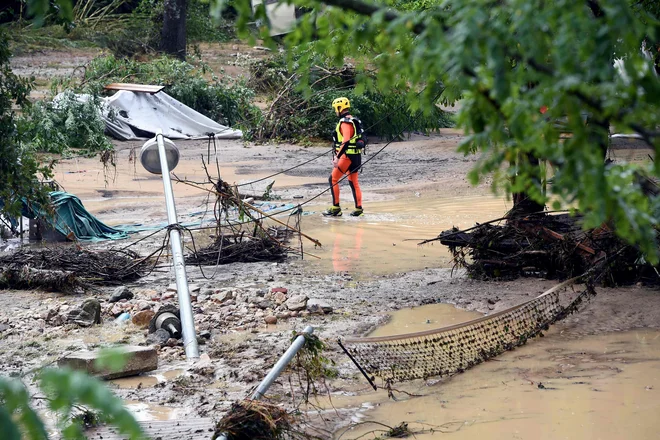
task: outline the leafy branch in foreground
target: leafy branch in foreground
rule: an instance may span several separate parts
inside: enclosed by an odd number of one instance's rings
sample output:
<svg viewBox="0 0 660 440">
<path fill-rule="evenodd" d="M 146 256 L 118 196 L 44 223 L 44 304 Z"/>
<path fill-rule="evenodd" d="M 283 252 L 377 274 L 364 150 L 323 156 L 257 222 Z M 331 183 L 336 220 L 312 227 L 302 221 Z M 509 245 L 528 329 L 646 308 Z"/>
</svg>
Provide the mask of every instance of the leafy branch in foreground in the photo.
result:
<svg viewBox="0 0 660 440">
<path fill-rule="evenodd" d="M 57 416 L 57 428 L 64 440 L 84 439 L 84 424 L 92 413 L 94 421 L 111 424 L 118 428 L 119 432 L 131 440 L 141 440 L 146 438 L 140 426 L 130 412 L 124 408 L 122 401 L 111 392 L 101 381 L 82 372 L 63 368 L 47 368 L 37 373 L 36 377 L 40 388 L 45 395 L 36 399 L 46 402 L 46 407 Z M 3 429 L 3 440 L 46 440 L 50 438 L 41 415 L 33 407 L 34 401 L 23 382 L 18 378 L 11 378 L 0 376 L 0 425 Z M 103 353 L 97 362 L 98 368 L 119 369 L 125 360 L 125 355 L 118 351 L 108 350 Z"/>
</svg>

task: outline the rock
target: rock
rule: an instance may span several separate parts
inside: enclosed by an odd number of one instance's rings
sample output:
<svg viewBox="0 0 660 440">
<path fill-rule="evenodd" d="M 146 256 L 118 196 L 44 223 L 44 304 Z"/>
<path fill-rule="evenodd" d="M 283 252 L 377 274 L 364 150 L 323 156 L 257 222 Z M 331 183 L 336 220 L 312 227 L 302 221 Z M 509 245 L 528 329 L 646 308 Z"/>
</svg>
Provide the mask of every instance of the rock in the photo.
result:
<svg viewBox="0 0 660 440">
<path fill-rule="evenodd" d="M 292 311 L 289 316 L 293 318 L 298 317 L 298 312 L 296 311 Z"/>
<path fill-rule="evenodd" d="M 286 288 L 280 287 L 276 287 L 278 288 L 273 288 L 272 287 L 271 292 L 274 293 L 280 292 L 286 295 L 288 293 L 288 289 Z"/>
<path fill-rule="evenodd" d="M 309 299 L 307 303 L 307 310 L 311 313 L 324 314 L 328 314 L 333 312 L 333 308 L 329 304 L 329 303 L 323 300 L 317 299 Z"/>
<path fill-rule="evenodd" d="M 231 300 L 233 297 L 233 293 L 230 291 L 223 291 L 225 292 L 221 292 L 211 295 L 211 299 L 215 302 L 222 303 Z"/>
<path fill-rule="evenodd" d="M 210 296 L 214 294 L 215 293 L 214 290 L 213 290 L 209 288 L 203 288 L 205 289 L 201 289 L 199 293 L 200 296 L 204 295 L 205 296 Z"/>
<path fill-rule="evenodd" d="M 257 319 L 263 318 L 265 315 L 265 313 L 263 311 L 259 310 L 254 314 L 254 318 Z"/>
<path fill-rule="evenodd" d="M 495 303 L 499 300 L 498 299 L 494 300 L 489 298 L 488 301 L 487 299 L 488 304 L 492 305 L 497 304 Z"/>
<path fill-rule="evenodd" d="M 68 322 L 74 323 L 83 327 L 87 327 L 101 323 L 101 306 L 99 301 L 91 297 L 83 302 L 80 308 L 71 309 L 68 313 L 66 320 Z"/>
<path fill-rule="evenodd" d="M 100 370 L 95 367 L 96 362 L 100 355 L 100 351 L 83 351 L 74 353 L 64 357 L 58 361 L 58 366 L 63 367 L 69 367 L 77 370 L 81 370 L 104 379 L 111 379 L 135 375 L 157 369 L 158 363 L 158 357 L 155 349 L 151 347 L 124 346 L 119 348 L 127 355 L 125 364 L 120 371 L 116 371 Z"/>
<path fill-rule="evenodd" d="M 2 333 L 9 329 L 10 328 L 9 326 L 4 324 L 0 324 L 0 333 Z"/>
<path fill-rule="evenodd" d="M 188 287 L 189 292 L 191 293 L 200 291 L 201 286 L 197 284 L 189 284 Z M 177 292 L 177 288 L 176 283 L 175 283 L 168 285 L 167 291 Z"/>
<path fill-rule="evenodd" d="M 270 308 L 273 308 L 274 306 L 273 302 L 269 300 L 261 300 L 256 304 L 258 308 L 262 309 L 263 310 Z"/>
<path fill-rule="evenodd" d="M 287 298 L 286 294 L 282 292 L 276 292 L 274 295 L 274 299 L 276 303 L 276 304 L 280 305 L 286 302 Z"/>
<path fill-rule="evenodd" d="M 123 299 L 129 300 L 133 298 L 134 294 L 125 286 L 118 286 L 113 292 L 110 297 L 108 301 L 111 303 L 115 303 Z"/>
<path fill-rule="evenodd" d="M 207 330 L 206 330 L 198 332 L 198 335 L 200 338 L 208 340 L 211 338 L 211 332 Z"/>
<path fill-rule="evenodd" d="M 277 324 L 278 320 L 277 316 L 269 315 L 264 318 L 264 322 L 269 325 L 272 325 Z"/>
<path fill-rule="evenodd" d="M 148 327 L 150 322 L 153 318 L 155 316 L 155 312 L 148 310 L 141 310 L 135 314 L 132 318 L 132 323 L 139 327 L 144 329 Z"/>
<path fill-rule="evenodd" d="M 176 296 L 176 293 L 171 291 L 167 291 L 161 296 L 160 300 L 162 301 L 166 301 L 172 299 Z"/>
<path fill-rule="evenodd" d="M 110 311 L 110 314 L 115 317 L 116 317 L 120 315 L 124 312 L 124 308 L 122 304 L 119 303 L 115 303 L 112 307 Z"/>
<path fill-rule="evenodd" d="M 170 347 L 176 347 L 178 344 L 179 346 L 179 340 L 178 340 L 174 338 L 170 338 L 166 341 L 165 345 L 166 345 Z"/>
<path fill-rule="evenodd" d="M 170 338 L 170 333 L 166 330 L 161 328 L 152 333 L 148 335 L 146 340 L 147 344 L 164 346 Z"/>
<path fill-rule="evenodd" d="M 286 305 L 289 311 L 300 311 L 305 309 L 307 304 L 308 298 L 306 295 L 295 295 L 290 298 L 286 301 Z"/>
<path fill-rule="evenodd" d="M 267 293 L 267 291 L 263 289 L 257 289 L 255 293 L 256 295 L 260 297 L 264 297 Z"/>
<path fill-rule="evenodd" d="M 300 312 L 299 312 L 301 317 L 307 317 L 311 315 L 311 313 L 309 311 L 305 310 Z"/>
<path fill-rule="evenodd" d="M 149 303 L 146 301 L 142 300 L 137 302 L 137 309 L 140 311 L 149 310 L 151 307 Z"/>
<path fill-rule="evenodd" d="M 277 318 L 278 319 L 288 319 L 290 317 L 290 313 L 288 312 L 280 312 L 282 313 L 278 313 L 275 315 Z"/>
</svg>

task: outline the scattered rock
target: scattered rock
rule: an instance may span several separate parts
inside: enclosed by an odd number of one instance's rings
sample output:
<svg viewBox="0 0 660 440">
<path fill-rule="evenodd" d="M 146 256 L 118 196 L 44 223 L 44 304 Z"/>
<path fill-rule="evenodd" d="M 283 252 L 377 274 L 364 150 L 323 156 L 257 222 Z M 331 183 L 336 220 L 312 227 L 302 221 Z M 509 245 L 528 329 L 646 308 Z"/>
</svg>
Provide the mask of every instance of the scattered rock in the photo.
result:
<svg viewBox="0 0 660 440">
<path fill-rule="evenodd" d="M 168 331 L 164 329 L 159 329 L 154 332 L 148 335 L 146 340 L 147 344 L 164 346 L 170 338 L 170 335 Z"/>
<path fill-rule="evenodd" d="M 267 293 L 267 291 L 263 289 L 257 289 L 255 293 L 256 295 L 260 297 L 264 297 Z"/>
<path fill-rule="evenodd" d="M 293 318 L 299 317 L 298 316 L 298 312 L 296 311 L 292 311 L 289 316 Z"/>
<path fill-rule="evenodd" d="M 137 309 L 140 311 L 149 310 L 151 307 L 149 303 L 146 301 L 142 300 L 137 302 Z"/>
<path fill-rule="evenodd" d="M 211 299 L 215 302 L 223 303 L 223 302 L 231 300 L 233 297 L 233 293 L 230 291 L 226 291 L 222 292 L 221 290 L 221 292 L 211 295 Z"/>
<path fill-rule="evenodd" d="M 211 332 L 207 330 L 206 330 L 198 332 L 198 335 L 200 338 L 208 340 L 211 338 Z"/>
<path fill-rule="evenodd" d="M 278 313 L 275 315 L 277 319 L 287 319 L 290 317 L 290 313 L 288 312 L 280 312 L 282 313 Z"/>
<path fill-rule="evenodd" d="M 300 312 L 299 312 L 301 317 L 307 317 L 311 315 L 311 313 L 309 311 L 305 310 Z"/>
<path fill-rule="evenodd" d="M 115 303 L 112 307 L 110 311 L 110 314 L 115 317 L 117 317 L 123 313 L 124 312 L 124 308 L 122 304 L 118 303 Z"/>
<path fill-rule="evenodd" d="M 111 303 L 115 303 L 123 299 L 129 300 L 133 298 L 134 294 L 125 286 L 118 286 L 113 292 L 110 297 L 108 301 Z"/>
<path fill-rule="evenodd" d="M 83 327 L 87 327 L 101 323 L 101 306 L 98 300 L 92 298 L 84 301 L 80 308 L 74 308 L 68 312 L 67 321 L 71 322 Z"/>
<path fill-rule="evenodd" d="M 277 324 L 278 320 L 277 316 L 269 315 L 264 318 L 264 322 L 267 324 L 272 325 Z"/>
<path fill-rule="evenodd" d="M 305 295 L 295 295 L 290 298 L 286 301 L 286 305 L 289 311 L 300 311 L 305 309 L 307 305 L 308 297 Z"/>
<path fill-rule="evenodd" d="M 9 329 L 10 328 L 9 326 L 4 324 L 0 324 L 0 333 L 2 333 Z"/>
<path fill-rule="evenodd" d="M 278 288 L 273 288 L 272 287 L 271 292 L 274 293 L 280 292 L 286 295 L 288 293 L 288 289 L 286 288 L 280 287 L 276 287 Z"/>
<path fill-rule="evenodd" d="M 274 301 L 275 299 L 276 304 L 280 305 L 286 302 L 287 298 L 286 294 L 282 292 L 276 292 L 274 296 Z"/>
<path fill-rule="evenodd" d="M 499 299 L 495 299 L 495 300 L 489 298 L 488 301 L 487 299 L 488 304 L 494 305 L 495 303 L 499 301 Z"/>
<path fill-rule="evenodd" d="M 270 308 L 273 308 L 274 306 L 273 302 L 269 300 L 261 300 L 256 304 L 258 308 L 262 309 L 263 310 Z"/>
<path fill-rule="evenodd" d="M 188 287 L 189 292 L 191 293 L 200 291 L 201 287 L 199 284 L 189 284 Z M 168 285 L 167 291 L 170 291 L 177 292 L 177 288 L 176 283 L 175 283 Z"/>
<path fill-rule="evenodd" d="M 333 312 L 333 308 L 329 304 L 329 303 L 323 300 L 313 298 L 308 300 L 307 305 L 307 310 L 311 313 L 324 314 L 328 314 Z"/>
<path fill-rule="evenodd" d="M 142 310 L 135 314 L 132 318 L 132 323 L 141 328 L 147 328 L 150 322 L 153 318 L 155 316 L 155 312 L 148 310 Z"/>
<path fill-rule="evenodd" d="M 166 345 L 170 347 L 176 347 L 178 344 L 179 346 L 179 340 L 178 340 L 174 338 L 170 338 L 166 341 L 165 345 Z"/>
<path fill-rule="evenodd" d="M 169 300 L 174 298 L 176 294 L 176 293 L 171 291 L 167 291 L 161 296 L 160 300 L 163 301 Z"/>
</svg>

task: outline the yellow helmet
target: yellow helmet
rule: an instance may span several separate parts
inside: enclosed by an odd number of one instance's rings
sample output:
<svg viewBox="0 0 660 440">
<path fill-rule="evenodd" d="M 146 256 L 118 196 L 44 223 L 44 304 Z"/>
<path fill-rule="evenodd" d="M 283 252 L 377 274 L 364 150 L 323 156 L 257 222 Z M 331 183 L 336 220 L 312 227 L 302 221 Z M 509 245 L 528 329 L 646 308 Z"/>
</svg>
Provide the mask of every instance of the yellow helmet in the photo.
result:
<svg viewBox="0 0 660 440">
<path fill-rule="evenodd" d="M 344 110 L 350 108 L 350 101 L 345 97 L 340 97 L 336 99 L 332 102 L 332 106 L 336 113 L 339 114 Z"/>
</svg>

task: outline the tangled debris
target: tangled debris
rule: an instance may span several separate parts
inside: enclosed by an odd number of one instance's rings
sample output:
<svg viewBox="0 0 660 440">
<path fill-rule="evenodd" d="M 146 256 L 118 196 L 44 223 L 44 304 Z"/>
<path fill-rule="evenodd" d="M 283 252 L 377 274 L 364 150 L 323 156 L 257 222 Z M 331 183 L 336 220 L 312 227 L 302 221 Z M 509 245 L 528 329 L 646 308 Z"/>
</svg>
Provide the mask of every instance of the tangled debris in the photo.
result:
<svg viewBox="0 0 660 440">
<path fill-rule="evenodd" d="M 82 289 L 82 284 L 73 272 L 69 271 L 57 271 L 37 269 L 27 266 L 23 266 L 19 268 L 0 266 L 0 289 L 28 289 L 39 288 L 50 291 L 58 291 L 66 293 L 74 293 Z"/>
<path fill-rule="evenodd" d="M 109 250 L 96 251 L 83 249 L 76 247 L 67 246 L 63 247 L 41 249 L 23 248 L 9 254 L 0 256 L 0 287 L 5 288 L 41 288 L 66 292 L 71 292 L 83 286 L 96 285 L 116 285 L 135 280 L 143 276 L 149 264 L 146 259 L 131 251 Z"/>
<path fill-rule="evenodd" d="M 269 237 L 264 237 L 258 236 L 254 237 L 246 234 L 238 234 L 240 235 L 224 236 L 217 237 L 214 243 L 202 249 L 195 251 L 186 257 L 186 262 L 191 264 L 204 265 L 227 264 L 238 262 L 257 262 L 266 261 L 281 262 L 286 258 L 287 252 L 280 244 Z"/>
<path fill-rule="evenodd" d="M 228 440 L 274 440 L 281 439 L 292 433 L 293 416 L 283 409 L 275 405 L 253 400 L 244 400 L 233 404 L 229 412 L 218 422 L 213 439 L 217 439 L 223 434 L 227 435 Z"/>
<path fill-rule="evenodd" d="M 607 259 L 602 280 L 607 286 L 633 283 L 641 280 L 659 282 L 658 276 L 653 267 L 646 263 L 639 250 L 622 242 L 607 225 L 587 231 L 581 229 L 579 216 L 561 215 L 536 215 L 507 220 L 499 226 L 494 221 L 478 225 L 462 232 L 456 228 L 442 232 L 436 240 L 449 247 L 457 266 L 466 268 L 470 276 L 477 279 L 514 279 L 521 276 L 533 276 L 551 279 L 567 279 L 585 272 L 599 262 Z"/>
</svg>

